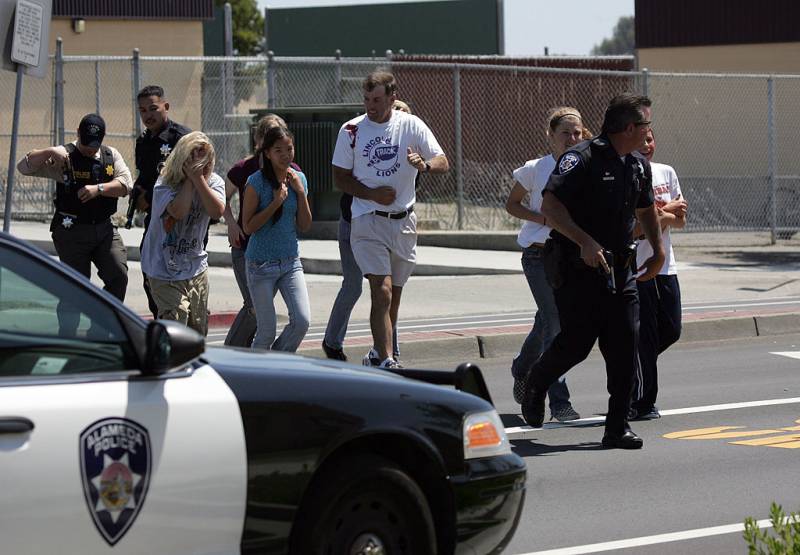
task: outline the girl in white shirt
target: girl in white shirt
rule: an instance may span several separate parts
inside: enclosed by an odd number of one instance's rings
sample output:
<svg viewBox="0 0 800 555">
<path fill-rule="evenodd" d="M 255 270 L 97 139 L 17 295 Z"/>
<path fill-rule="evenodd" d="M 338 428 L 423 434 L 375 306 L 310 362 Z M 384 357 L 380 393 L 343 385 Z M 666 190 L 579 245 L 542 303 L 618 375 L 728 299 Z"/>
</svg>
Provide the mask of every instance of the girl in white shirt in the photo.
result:
<svg viewBox="0 0 800 555">
<path fill-rule="evenodd" d="M 551 154 L 528 162 L 513 172 L 515 182 L 506 203 L 506 211 L 524 222 L 518 236 L 518 243 L 523 248 L 522 266 L 537 307 L 534 325 L 512 363 L 511 371 L 514 378 L 514 398 L 517 403 L 522 403 L 531 367 L 560 331 L 559 318 L 552 289 L 545 276 L 543 259 L 544 245 L 551 231 L 541 210 L 543 190 L 556 165 L 556 160 L 568 149 L 591 136 L 586 137 L 580 113 L 574 107 L 560 107 L 553 110 L 547 120 L 546 134 L 551 148 Z M 580 415 L 575 411 L 570 402 L 570 394 L 563 376 L 548 389 L 548 394 L 551 417 L 563 422 L 580 419 Z"/>
</svg>

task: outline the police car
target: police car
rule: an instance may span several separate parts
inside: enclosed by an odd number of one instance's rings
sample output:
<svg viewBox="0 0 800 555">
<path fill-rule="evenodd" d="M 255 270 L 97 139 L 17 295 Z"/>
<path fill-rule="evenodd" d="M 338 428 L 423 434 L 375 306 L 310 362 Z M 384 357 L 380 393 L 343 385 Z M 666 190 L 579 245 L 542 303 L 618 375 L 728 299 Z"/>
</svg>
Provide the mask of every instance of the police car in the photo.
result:
<svg viewBox="0 0 800 555">
<path fill-rule="evenodd" d="M 147 322 L 75 272 L 18 239 L 0 233 L 0 540 L 2 553 L 169 553 L 224 554 L 235 553 L 358 554 L 497 553 L 510 541 L 521 512 L 525 490 L 525 463 L 511 451 L 501 421 L 490 403 L 479 369 L 465 365 L 455 373 L 399 370 L 406 375 L 286 354 L 207 348 L 199 335 L 176 322 Z M 454 384 L 479 396 L 421 381 Z"/>
</svg>

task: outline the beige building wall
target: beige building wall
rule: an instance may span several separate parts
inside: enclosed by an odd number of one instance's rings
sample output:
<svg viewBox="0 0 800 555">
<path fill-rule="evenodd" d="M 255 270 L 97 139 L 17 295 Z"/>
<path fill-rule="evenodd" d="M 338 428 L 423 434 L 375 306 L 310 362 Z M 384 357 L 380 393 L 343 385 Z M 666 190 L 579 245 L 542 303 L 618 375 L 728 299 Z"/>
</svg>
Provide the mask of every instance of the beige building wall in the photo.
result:
<svg viewBox="0 0 800 555">
<path fill-rule="evenodd" d="M 62 37 L 65 55 L 85 55 L 130 56 L 134 48 L 139 48 L 141 56 L 203 56 L 203 22 L 172 20 L 165 21 L 143 20 L 85 20 L 85 31 L 79 34 L 72 31 L 72 21 L 68 19 L 55 19 L 51 21 L 50 38 L 50 52 L 55 52 L 56 37 Z"/>
<path fill-rule="evenodd" d="M 712 46 L 656 48 L 638 49 L 638 66 L 652 71 L 673 72 L 703 72 L 748 73 L 763 74 L 767 73 L 800 74 L 800 41 L 791 43 L 747 44 Z"/>
</svg>

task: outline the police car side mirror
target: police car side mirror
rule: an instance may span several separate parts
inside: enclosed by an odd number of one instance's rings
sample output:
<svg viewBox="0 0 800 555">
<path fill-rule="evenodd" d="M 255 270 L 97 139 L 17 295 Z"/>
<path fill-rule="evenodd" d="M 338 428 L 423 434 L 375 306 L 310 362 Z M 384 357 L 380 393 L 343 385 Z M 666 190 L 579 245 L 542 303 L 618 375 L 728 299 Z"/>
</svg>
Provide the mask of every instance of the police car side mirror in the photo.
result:
<svg viewBox="0 0 800 555">
<path fill-rule="evenodd" d="M 149 323 L 146 330 L 146 351 L 143 372 L 148 375 L 156 375 L 185 364 L 200 356 L 205 351 L 205 344 L 204 337 L 192 329 L 178 322 L 166 320 L 157 320 Z"/>
</svg>

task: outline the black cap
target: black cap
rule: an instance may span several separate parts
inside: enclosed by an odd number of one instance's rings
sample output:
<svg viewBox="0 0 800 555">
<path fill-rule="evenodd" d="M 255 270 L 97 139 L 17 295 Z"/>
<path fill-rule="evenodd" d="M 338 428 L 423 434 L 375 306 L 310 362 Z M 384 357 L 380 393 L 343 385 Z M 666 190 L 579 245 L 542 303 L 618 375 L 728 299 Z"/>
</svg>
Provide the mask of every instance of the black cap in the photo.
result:
<svg viewBox="0 0 800 555">
<path fill-rule="evenodd" d="M 100 148 L 105 135 L 106 129 L 105 122 L 101 116 L 97 114 L 88 114 L 82 118 L 79 125 L 78 132 L 80 143 L 86 147 L 95 148 Z"/>
</svg>

